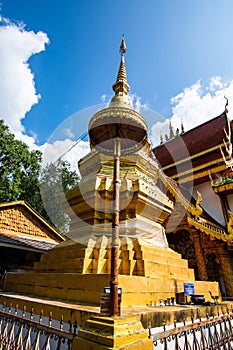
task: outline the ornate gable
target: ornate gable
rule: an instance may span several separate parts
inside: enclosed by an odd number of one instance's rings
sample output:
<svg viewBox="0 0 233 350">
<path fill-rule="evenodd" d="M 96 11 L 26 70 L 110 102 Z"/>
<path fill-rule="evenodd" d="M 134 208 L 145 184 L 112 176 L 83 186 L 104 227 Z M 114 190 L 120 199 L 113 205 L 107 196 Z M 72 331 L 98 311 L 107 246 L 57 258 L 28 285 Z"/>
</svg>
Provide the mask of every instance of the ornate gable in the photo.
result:
<svg viewBox="0 0 233 350">
<path fill-rule="evenodd" d="M 23 201 L 13 202 L 0 204 L 0 234 L 13 236 L 14 237 L 20 235 L 26 236 L 29 238 L 41 239 L 46 240 L 51 240 L 56 242 L 60 242 L 64 240 L 64 237 L 49 224 L 36 212 L 26 203 Z"/>
</svg>

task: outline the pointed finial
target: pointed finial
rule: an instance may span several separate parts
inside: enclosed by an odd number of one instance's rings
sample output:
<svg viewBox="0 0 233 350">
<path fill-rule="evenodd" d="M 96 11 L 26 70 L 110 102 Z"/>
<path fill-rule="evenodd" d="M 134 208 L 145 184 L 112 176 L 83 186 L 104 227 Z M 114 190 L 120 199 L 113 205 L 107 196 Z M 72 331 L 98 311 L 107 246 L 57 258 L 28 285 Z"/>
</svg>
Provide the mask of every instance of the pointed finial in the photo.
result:
<svg viewBox="0 0 233 350">
<path fill-rule="evenodd" d="M 161 131 L 160 134 L 160 144 L 163 144 L 163 136 Z"/>
<path fill-rule="evenodd" d="M 115 93 L 115 95 L 127 95 L 128 92 L 130 88 L 127 82 L 126 70 L 125 65 L 124 59 L 124 55 L 126 51 L 126 46 L 124 38 L 124 35 L 122 35 L 122 39 L 121 41 L 120 48 L 121 60 L 116 81 L 113 85 L 112 87 Z"/>
<path fill-rule="evenodd" d="M 120 52 L 123 56 L 125 54 L 126 50 L 126 46 L 124 38 L 124 33 L 122 36 L 122 39 L 120 47 Z"/>
<path fill-rule="evenodd" d="M 228 113 L 228 98 L 224 95 L 225 100 L 226 98 L 225 110 L 226 116 Z"/>
<path fill-rule="evenodd" d="M 181 120 L 181 134 L 184 134 L 185 131 L 184 128 L 183 120 Z"/>
<path fill-rule="evenodd" d="M 169 137 L 171 140 L 174 136 L 174 132 L 173 129 L 170 118 L 169 120 L 169 130 L 170 132 Z"/>
</svg>

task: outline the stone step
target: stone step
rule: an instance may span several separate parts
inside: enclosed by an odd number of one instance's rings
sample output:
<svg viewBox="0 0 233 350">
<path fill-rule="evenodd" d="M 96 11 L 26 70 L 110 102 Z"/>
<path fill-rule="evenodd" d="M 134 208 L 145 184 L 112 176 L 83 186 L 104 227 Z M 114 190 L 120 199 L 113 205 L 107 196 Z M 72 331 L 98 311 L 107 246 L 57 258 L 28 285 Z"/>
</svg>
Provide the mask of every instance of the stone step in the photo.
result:
<svg viewBox="0 0 233 350">
<path fill-rule="evenodd" d="M 111 256 L 111 248 L 85 248 L 82 246 L 77 244 L 77 246 L 65 247 L 67 249 L 53 249 L 47 253 L 43 254 L 41 257 L 41 262 L 52 260 L 51 261 L 62 259 L 87 258 L 106 258 Z M 176 258 L 179 262 L 182 258 L 181 259 L 181 254 L 175 252 L 169 249 L 161 249 L 157 248 L 142 247 L 142 250 L 134 250 L 136 249 L 131 250 L 127 249 L 123 246 L 120 246 L 119 251 L 119 258 L 124 259 L 135 259 L 144 260 L 142 259 L 152 260 L 163 261 L 163 259 L 174 259 L 172 261 L 173 263 Z"/>
<path fill-rule="evenodd" d="M 101 293 L 103 293 L 104 287 L 109 286 L 110 280 L 109 274 L 88 274 L 66 273 L 28 273 L 26 274 L 8 273 L 5 282 L 4 289 L 10 292 L 19 293 L 23 292 L 27 295 L 33 295 L 46 298 L 55 299 L 66 300 L 99 305 L 100 301 Z M 174 297 L 177 290 L 177 283 L 183 284 L 184 282 L 195 283 L 195 294 L 205 294 L 207 299 L 209 295 L 208 290 L 211 290 L 214 294 L 218 295 L 218 282 L 204 282 L 202 281 L 196 282 L 191 278 L 186 275 L 177 279 L 171 276 L 161 277 L 151 277 L 119 275 L 119 285 L 122 289 L 122 305 L 146 305 L 149 301 L 153 301 L 170 297 Z"/>
<path fill-rule="evenodd" d="M 42 254 L 41 259 L 42 263 L 44 261 L 52 260 L 50 261 L 56 260 L 63 259 L 86 258 L 92 258 L 94 253 L 93 248 L 89 248 L 77 247 L 72 246 L 69 248 L 57 249 L 53 249 L 50 251 L 44 254 Z"/>
<path fill-rule="evenodd" d="M 139 260 L 119 259 L 118 262 L 119 269 L 119 273 L 122 274 L 130 275 L 130 274 L 142 276 L 146 275 L 151 276 L 157 275 L 162 276 L 167 274 L 172 275 L 179 275 L 185 272 L 188 268 L 186 260 L 170 259 L 160 256 L 162 257 L 158 257 L 153 261 L 143 260 Z M 68 259 L 58 259 L 36 262 L 34 265 L 34 272 L 47 272 L 86 273 L 110 273 L 111 260 L 107 258 L 100 259 L 80 258 Z"/>
<path fill-rule="evenodd" d="M 75 247 L 71 246 L 70 248 L 62 249 L 53 249 L 47 253 L 43 254 L 40 261 L 42 262 L 50 260 L 52 261 L 62 259 L 87 258 L 99 258 L 97 257 L 104 258 L 111 257 L 111 249 L 109 248 L 83 248 L 78 245 Z M 122 259 L 131 259 L 135 256 L 135 252 L 134 250 L 130 250 L 120 246 L 119 251 L 119 258 Z"/>
<path fill-rule="evenodd" d="M 66 260 L 59 260 L 51 262 L 52 261 L 42 262 L 38 262 L 34 264 L 34 270 L 36 273 L 41 272 L 54 272 L 61 273 L 59 272 L 68 273 L 82 273 L 105 274 L 110 274 L 111 268 L 111 263 L 110 259 L 70 259 Z M 129 260 L 119 259 L 118 266 L 119 270 L 119 274 L 124 274 L 129 275 L 133 269 L 135 265 L 136 261 L 134 260 Z"/>
<path fill-rule="evenodd" d="M 157 263 L 174 265 L 175 266 L 180 266 L 188 268 L 188 260 L 184 259 L 181 258 L 180 255 L 176 256 L 177 255 L 173 256 L 161 255 L 163 254 L 158 255 L 157 253 L 148 253 L 142 252 L 142 258 L 138 260 L 153 261 Z"/>
<path fill-rule="evenodd" d="M 88 320 L 83 328 L 79 330 L 79 332 L 76 344 L 78 348 L 82 349 L 87 348 L 86 344 L 88 344 L 88 349 L 124 349 L 128 348 L 135 349 L 139 349 L 152 348 L 152 341 L 148 337 L 148 333 L 142 326 L 141 322 L 135 318 L 131 317 L 123 318 L 97 317 L 93 317 Z"/>
<path fill-rule="evenodd" d="M 194 273 L 193 269 L 189 269 L 187 266 L 182 264 L 178 265 L 167 263 L 163 263 L 154 261 L 140 260 L 125 260 L 119 259 L 118 264 L 119 274 L 126 275 L 133 275 L 155 277 L 167 277 L 182 278 L 182 276 L 187 276 L 187 278 L 194 278 Z M 61 261 L 59 260 L 51 262 L 50 261 L 44 262 L 39 262 L 34 264 L 34 270 L 36 273 L 40 272 L 47 273 L 45 272 L 70 273 L 79 273 L 106 274 L 110 274 L 111 268 L 111 261 L 108 259 L 69 259 Z"/>
<path fill-rule="evenodd" d="M 68 273 L 72 272 L 81 273 L 92 273 L 93 265 L 93 259 L 84 258 L 86 259 L 84 259 L 80 258 L 77 258 L 73 259 L 61 259 L 63 260 L 58 259 L 51 261 L 35 262 L 34 265 L 34 272 L 52 272 L 50 271 L 57 272 L 64 272 Z"/>
<path fill-rule="evenodd" d="M 65 254 L 64 255 L 62 251 L 60 252 L 54 252 L 43 254 L 41 257 L 40 262 L 47 262 L 49 261 L 53 263 L 53 262 L 57 260 L 61 261 L 66 260 L 71 260 L 81 258 L 87 258 L 91 259 L 96 258 L 107 258 L 111 259 L 111 249 L 100 249 L 94 248 L 94 250 L 90 248 L 85 248 L 87 249 L 79 249 L 75 251 L 70 251 L 70 253 Z M 126 250 L 119 250 L 119 259 L 125 260 L 132 259 L 133 259 L 135 253 L 134 251 Z"/>
<path fill-rule="evenodd" d="M 194 279 L 194 270 L 187 267 L 187 266 L 167 264 L 162 264 L 159 262 L 143 260 L 137 260 L 135 268 L 133 272 L 133 275 L 145 276 L 151 277 L 174 278 L 181 278 L 185 276 L 186 278 L 191 279 L 189 278 Z"/>
<path fill-rule="evenodd" d="M 157 256 L 163 256 L 180 259 L 182 258 L 181 254 L 178 253 L 169 248 L 151 247 L 145 246 L 141 246 L 135 245 L 134 248 L 135 254 L 135 258 L 141 259 L 146 258 L 149 260 L 152 260 L 152 257 Z"/>
</svg>

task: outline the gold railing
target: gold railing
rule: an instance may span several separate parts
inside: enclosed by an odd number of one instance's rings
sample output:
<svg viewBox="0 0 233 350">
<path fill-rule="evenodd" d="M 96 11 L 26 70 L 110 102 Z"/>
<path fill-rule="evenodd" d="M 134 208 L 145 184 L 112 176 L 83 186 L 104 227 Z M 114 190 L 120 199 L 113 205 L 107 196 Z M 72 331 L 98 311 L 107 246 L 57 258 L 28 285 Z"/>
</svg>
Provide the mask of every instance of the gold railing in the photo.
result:
<svg viewBox="0 0 233 350">
<path fill-rule="evenodd" d="M 193 226 L 198 229 L 202 232 L 225 242 L 231 242 L 233 239 L 233 234 L 227 234 L 225 230 L 219 227 L 214 225 L 213 223 L 209 223 L 206 219 L 204 223 L 204 221 L 196 220 L 196 219 L 191 217 L 187 217 L 188 224 L 191 226 Z"/>
</svg>

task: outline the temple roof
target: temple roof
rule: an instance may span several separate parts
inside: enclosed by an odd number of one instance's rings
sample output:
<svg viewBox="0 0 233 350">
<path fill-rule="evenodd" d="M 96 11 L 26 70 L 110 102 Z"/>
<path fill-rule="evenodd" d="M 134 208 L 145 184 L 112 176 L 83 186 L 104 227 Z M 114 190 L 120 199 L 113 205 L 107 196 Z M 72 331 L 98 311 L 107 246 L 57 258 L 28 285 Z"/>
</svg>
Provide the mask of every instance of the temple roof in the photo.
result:
<svg viewBox="0 0 233 350">
<path fill-rule="evenodd" d="M 158 161 L 166 174 L 180 183 L 184 184 L 194 180 L 195 184 L 203 182 L 208 178 L 209 171 L 214 172 L 219 172 L 224 171 L 226 168 L 219 146 L 223 146 L 223 140 L 226 136 L 224 131 L 224 127 L 227 131 L 227 117 L 225 111 L 222 114 L 186 132 L 173 138 L 165 143 L 155 147 L 153 151 Z M 233 129 L 233 125 L 231 121 L 231 129 Z"/>
<path fill-rule="evenodd" d="M 46 220 L 24 201 L 15 201 L 0 204 L 0 246 L 5 246 L 20 249 L 34 251 L 40 251 L 40 252 L 48 250 L 52 248 L 59 243 L 65 240 L 65 237 L 49 224 Z"/>
<path fill-rule="evenodd" d="M 166 178 L 165 184 L 167 188 L 175 197 L 182 206 L 187 209 L 187 217 L 188 225 L 196 227 L 200 231 L 205 233 L 213 238 L 217 238 L 230 244 L 233 239 L 233 234 L 227 232 L 227 229 L 219 224 L 216 220 L 199 205 L 194 207 L 195 199 L 190 197 L 190 193 L 186 197 L 186 193 L 189 183 L 193 181 L 194 185 L 202 183 L 206 181 L 210 181 L 209 177 L 211 173 L 225 173 L 229 171 L 224 160 L 220 148 L 224 149 L 224 139 L 227 144 L 227 133 L 230 137 L 233 129 L 233 123 L 227 118 L 227 108 L 224 113 L 190 130 L 179 135 L 174 136 L 165 143 L 155 147 L 153 151 L 165 174 Z M 232 136 L 228 139 L 232 143 Z M 230 151 L 232 146 L 228 144 Z M 198 210 L 198 215 L 194 212 Z"/>
<path fill-rule="evenodd" d="M 4 233 L 0 232 L 0 246 L 8 247 L 17 249 L 28 250 L 38 252 L 43 252 L 51 249 L 57 245 L 58 243 L 53 241 L 43 240 L 38 240 L 30 238 L 24 236 L 16 235 L 14 238 L 12 235 L 8 235 Z"/>
</svg>

